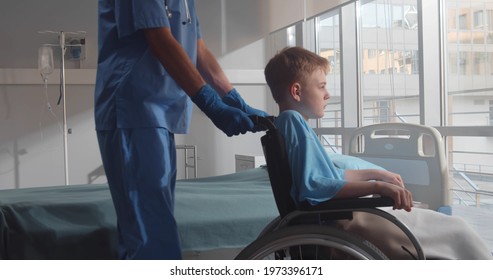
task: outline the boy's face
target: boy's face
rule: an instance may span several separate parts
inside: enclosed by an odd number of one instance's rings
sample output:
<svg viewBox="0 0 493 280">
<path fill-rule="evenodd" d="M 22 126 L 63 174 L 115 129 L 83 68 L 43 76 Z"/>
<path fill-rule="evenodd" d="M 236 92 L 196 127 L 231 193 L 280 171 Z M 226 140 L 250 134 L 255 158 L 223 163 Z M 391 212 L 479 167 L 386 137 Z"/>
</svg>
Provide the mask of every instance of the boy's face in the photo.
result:
<svg viewBox="0 0 493 280">
<path fill-rule="evenodd" d="M 324 112 L 330 95 L 326 87 L 326 74 L 322 69 L 318 69 L 308 76 L 303 86 L 301 86 L 299 96 L 299 104 L 298 102 L 299 111 L 303 116 L 306 120 L 311 119 L 320 118 L 324 116 Z"/>
</svg>

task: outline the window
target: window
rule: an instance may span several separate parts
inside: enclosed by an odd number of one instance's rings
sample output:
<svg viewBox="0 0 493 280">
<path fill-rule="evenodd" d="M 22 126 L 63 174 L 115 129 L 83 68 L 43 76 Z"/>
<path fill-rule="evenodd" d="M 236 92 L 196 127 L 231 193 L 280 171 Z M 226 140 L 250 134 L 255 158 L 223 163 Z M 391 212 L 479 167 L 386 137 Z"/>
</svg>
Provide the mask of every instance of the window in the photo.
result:
<svg viewBox="0 0 493 280">
<path fill-rule="evenodd" d="M 419 67 L 418 18 L 417 1 L 405 1 L 406 5 L 400 0 L 378 0 L 361 5 L 361 48 L 362 52 L 360 64 L 362 68 L 361 90 L 363 111 L 363 125 L 381 122 L 400 121 L 415 123 L 419 123 Z M 400 17 L 398 13 L 402 13 L 403 28 L 395 28 L 395 23 Z M 375 28 L 372 22 L 389 22 L 386 18 L 390 18 L 394 24 L 380 24 Z M 384 11 L 392 11 L 392 15 Z"/>
<path fill-rule="evenodd" d="M 459 24 L 458 28 L 462 30 L 467 30 L 468 28 L 467 19 L 467 15 L 465 14 L 461 14 L 460 16 L 459 14 L 459 18 L 458 20 Z"/>
<path fill-rule="evenodd" d="M 379 120 L 380 123 L 385 123 L 390 122 L 390 102 L 387 100 L 380 100 L 382 101 L 377 101 L 377 105 Z"/>
<path fill-rule="evenodd" d="M 323 127 L 340 127 L 347 124 L 369 125 L 374 123 L 399 122 L 436 124 L 437 120 L 445 126 L 455 126 L 454 136 L 444 134 L 447 145 L 447 155 L 454 189 L 464 187 L 468 193 L 467 185 L 471 182 L 483 186 L 493 186 L 493 139 L 483 127 L 474 132 L 481 135 L 468 135 L 472 130 L 465 127 L 493 125 L 493 0 L 443 0 L 443 14 L 446 18 L 442 22 L 446 25 L 435 28 L 422 27 L 423 39 L 440 29 L 444 33 L 443 51 L 436 42 L 419 41 L 419 17 L 437 16 L 426 9 L 421 16 L 417 0 L 367 0 L 353 2 L 355 10 L 341 15 L 359 14 L 360 29 L 344 28 L 346 22 L 355 22 L 355 18 L 336 18 L 333 13 L 320 17 L 320 24 L 317 28 L 319 37 L 317 44 L 319 52 L 329 60 L 336 70 L 328 75 L 328 84 L 337 85 L 330 89 L 331 101 L 321 122 L 322 142 L 333 151 L 345 150 L 340 135 L 327 134 Z M 421 100 L 420 83 L 421 47 L 443 53 L 445 69 L 443 75 L 431 83 L 441 89 L 425 91 L 431 80 L 424 76 L 425 100 Z M 356 88 L 350 85 L 351 92 L 340 92 L 340 79 L 346 80 L 338 69 L 345 69 L 348 75 L 358 75 Z M 345 54 L 346 49 L 340 50 L 339 31 L 344 29 L 344 46 L 348 45 L 349 52 L 360 52 L 341 62 L 340 53 Z M 481 201 L 473 201 L 474 205 L 493 205 L 493 195 L 470 195 L 476 199 L 481 196 Z M 440 93 L 444 106 L 429 104 L 428 96 Z M 431 109 L 425 119 L 421 115 L 421 107 L 424 103 L 425 109 Z M 453 202 L 470 203 L 454 193 Z M 341 100 L 349 100 L 341 111 Z M 360 60 L 355 63 L 352 57 L 356 57 Z M 341 116 L 349 118 L 344 120 Z"/>
<path fill-rule="evenodd" d="M 483 12 L 482 10 L 480 11 L 475 11 L 474 14 L 474 27 L 477 29 L 482 29 L 483 27 Z"/>
<path fill-rule="evenodd" d="M 468 61 L 469 59 L 469 53 L 467 52 L 459 52 L 458 55 L 458 64 L 459 74 L 464 75 L 468 74 L 467 71 L 467 67 L 469 63 Z"/>
<path fill-rule="evenodd" d="M 404 26 L 406 29 L 413 30 L 417 30 L 418 26 L 418 14 L 417 9 L 415 5 L 410 5 L 412 6 L 404 6 Z M 393 0 L 395 1 L 391 1 L 387 3 L 391 4 L 398 1 Z M 409 1 L 412 2 L 414 1 Z"/>
<path fill-rule="evenodd" d="M 485 66 L 486 58 L 485 60 L 486 54 L 483 52 L 475 52 L 474 55 L 474 75 L 481 75 L 485 74 Z"/>
<path fill-rule="evenodd" d="M 493 124 L 493 100 L 489 100 L 489 125 L 492 126 Z"/>
<path fill-rule="evenodd" d="M 318 27 L 317 31 L 318 45 L 317 53 L 328 60 L 330 66 L 330 70 L 327 76 L 327 84 L 326 86 L 330 94 L 330 101 L 326 109 L 325 115 L 321 122 L 321 127 L 341 127 L 342 123 L 341 119 L 341 72 L 340 65 L 341 61 L 340 54 L 341 50 L 340 43 L 340 36 L 339 15 L 337 11 L 335 12 L 330 12 L 319 17 L 317 21 Z M 336 138 L 329 142 L 329 138 L 325 139 L 327 145 L 337 145 L 336 142 L 341 142 Z"/>
<path fill-rule="evenodd" d="M 493 10 L 487 9 L 485 12 L 485 16 L 486 16 L 485 20 L 487 24 L 487 30 L 492 31 L 493 31 Z"/>
<path fill-rule="evenodd" d="M 446 84 L 446 94 L 447 105 L 445 109 L 446 116 L 445 121 L 447 126 L 480 126 L 493 125 L 493 85 L 491 77 L 493 68 L 493 0 L 444 0 L 448 18 L 445 33 L 447 37 L 444 43 L 448 54 Z M 448 158 L 454 189 L 461 189 L 474 192 L 471 183 L 483 186 L 488 186 L 492 180 L 493 169 L 491 163 L 493 159 L 493 151 L 491 143 L 492 137 L 484 136 L 473 137 L 463 135 L 447 137 L 448 151 Z M 455 203 L 470 203 L 466 195 L 459 192 L 453 196 Z M 492 197 L 486 196 L 471 203 L 483 204 Z M 453 23 L 455 21 L 449 17 L 457 17 L 457 26 Z M 477 195 L 472 197 L 476 199 L 481 195 Z"/>
<path fill-rule="evenodd" d="M 393 6 L 392 15 L 392 26 L 395 28 L 402 28 L 404 25 L 403 10 L 403 6 L 398 5 L 394 5 L 396 6 Z"/>
</svg>

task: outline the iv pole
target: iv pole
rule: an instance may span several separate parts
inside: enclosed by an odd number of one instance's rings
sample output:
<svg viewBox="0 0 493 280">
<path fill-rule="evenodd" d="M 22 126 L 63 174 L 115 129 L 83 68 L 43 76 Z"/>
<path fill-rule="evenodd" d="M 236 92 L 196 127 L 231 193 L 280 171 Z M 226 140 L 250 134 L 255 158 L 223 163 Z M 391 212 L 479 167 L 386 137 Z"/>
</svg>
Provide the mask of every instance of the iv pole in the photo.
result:
<svg viewBox="0 0 493 280">
<path fill-rule="evenodd" d="M 57 32 L 51 31 L 41 31 L 37 33 L 45 33 L 58 34 L 59 40 L 58 45 L 54 45 L 46 44 L 44 45 L 51 46 L 56 46 L 61 48 L 61 55 L 60 78 L 61 98 L 62 102 L 63 120 L 63 140 L 64 162 L 64 175 L 65 185 L 69 185 L 68 155 L 68 137 L 67 116 L 66 103 L 65 84 L 66 86 L 65 77 L 65 54 L 67 46 L 79 46 L 77 45 L 70 45 L 66 44 L 65 35 L 64 31 Z M 68 32 L 74 34 L 84 34 L 84 31 L 77 32 Z"/>
<path fill-rule="evenodd" d="M 59 39 L 59 43 L 61 48 L 61 65 L 60 74 L 61 92 L 63 112 L 63 137 L 64 159 L 65 183 L 67 185 L 69 185 L 68 158 L 68 135 L 66 106 L 65 81 L 65 53 L 66 49 L 65 40 L 65 33 L 62 31 L 60 31 Z"/>
</svg>

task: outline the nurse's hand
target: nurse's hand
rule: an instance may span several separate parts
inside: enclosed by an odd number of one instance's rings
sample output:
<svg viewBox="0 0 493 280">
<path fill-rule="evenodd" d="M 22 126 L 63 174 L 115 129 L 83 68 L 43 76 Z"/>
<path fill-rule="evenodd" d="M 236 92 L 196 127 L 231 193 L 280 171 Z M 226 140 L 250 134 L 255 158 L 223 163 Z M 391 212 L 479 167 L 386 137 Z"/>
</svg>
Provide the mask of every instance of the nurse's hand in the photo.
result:
<svg viewBox="0 0 493 280">
<path fill-rule="evenodd" d="M 224 103 L 214 89 L 208 85 L 204 85 L 195 96 L 191 97 L 191 99 L 212 121 L 212 122 L 228 136 L 243 134 L 249 131 L 254 131 L 254 125 L 246 113 L 239 109 L 230 106 Z"/>
<path fill-rule="evenodd" d="M 222 98 L 223 102 L 229 105 L 239 109 L 246 113 L 248 115 L 256 115 L 264 117 L 267 117 L 268 115 L 266 112 L 250 107 L 242 98 L 235 88 L 234 88 L 230 91 Z"/>
</svg>

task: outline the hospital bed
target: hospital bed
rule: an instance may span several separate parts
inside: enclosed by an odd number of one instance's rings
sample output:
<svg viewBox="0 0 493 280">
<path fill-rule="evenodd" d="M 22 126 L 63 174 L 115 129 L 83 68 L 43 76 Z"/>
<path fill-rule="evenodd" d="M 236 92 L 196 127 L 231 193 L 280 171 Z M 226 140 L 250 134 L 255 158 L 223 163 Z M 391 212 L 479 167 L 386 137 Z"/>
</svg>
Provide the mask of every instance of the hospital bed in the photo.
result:
<svg viewBox="0 0 493 280">
<path fill-rule="evenodd" d="M 401 175 L 407 189 L 411 191 L 414 199 L 424 207 L 451 215 L 450 197 L 448 181 L 448 171 L 443 140 L 439 132 L 435 128 L 423 125 L 403 123 L 384 123 L 365 126 L 357 129 L 353 132 L 350 141 L 349 155 L 354 156 Z"/>
<path fill-rule="evenodd" d="M 116 220 L 115 214 L 107 185 L 72 185 L 9 190 L 0 190 L 0 259 L 109 259 L 116 258 L 117 243 Z M 260 233 L 271 226 L 271 222 L 276 220 L 279 214 L 272 191 L 267 170 L 262 167 L 227 175 L 177 181 L 175 214 L 181 238 L 185 258 L 194 259 L 232 259 L 246 246 L 256 240 Z M 335 165 L 357 169 L 367 168 L 370 163 L 351 156 L 332 155 Z M 365 149 L 361 151 L 352 148 L 352 154 L 371 160 L 378 157 L 378 153 L 369 154 L 370 145 L 364 144 Z M 385 155 L 381 161 L 385 163 L 391 161 L 391 156 L 387 151 L 389 146 L 382 142 L 383 147 L 372 147 L 372 151 L 380 151 Z M 432 176 L 432 170 L 419 176 Z M 402 155 L 404 161 L 415 162 L 411 159 Z M 356 130 L 355 139 L 359 137 L 361 131 Z M 366 140 L 371 139 L 371 135 L 363 134 Z M 392 143 L 393 147 L 400 147 L 399 144 Z M 419 148 L 423 144 L 413 144 Z M 430 182 L 434 179 L 422 179 Z M 396 152 L 399 158 L 402 153 Z M 431 205 L 433 201 L 425 201 Z"/>
<path fill-rule="evenodd" d="M 0 190 L 0 259 L 113 259 L 117 257 L 117 245 L 116 216 L 107 185 L 73 185 L 5 190 Z M 181 238 L 185 258 L 196 259 L 232 259 L 239 250 L 256 238 L 258 234 L 277 214 L 267 173 L 263 167 L 237 173 L 200 179 L 178 180 L 176 188 L 176 201 L 175 214 Z"/>
</svg>

